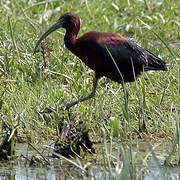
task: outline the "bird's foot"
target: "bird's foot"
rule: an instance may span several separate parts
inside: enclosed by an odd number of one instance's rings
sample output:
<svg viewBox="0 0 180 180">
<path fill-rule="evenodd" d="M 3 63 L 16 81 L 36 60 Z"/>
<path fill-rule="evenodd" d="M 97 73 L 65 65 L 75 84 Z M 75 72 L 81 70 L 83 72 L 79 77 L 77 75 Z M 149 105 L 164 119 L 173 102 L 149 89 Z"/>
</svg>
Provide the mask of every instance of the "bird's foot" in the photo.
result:
<svg viewBox="0 0 180 180">
<path fill-rule="evenodd" d="M 63 99 L 62 102 L 62 106 L 63 110 L 69 110 L 71 106 L 70 104 L 72 103 L 69 103 Z"/>
</svg>

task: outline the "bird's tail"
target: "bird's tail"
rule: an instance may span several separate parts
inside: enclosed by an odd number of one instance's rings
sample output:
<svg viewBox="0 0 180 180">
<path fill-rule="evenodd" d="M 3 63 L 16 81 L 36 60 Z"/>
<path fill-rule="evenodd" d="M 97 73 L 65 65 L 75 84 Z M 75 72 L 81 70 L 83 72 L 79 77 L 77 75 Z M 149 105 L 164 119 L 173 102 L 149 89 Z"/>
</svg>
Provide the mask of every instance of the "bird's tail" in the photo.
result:
<svg viewBox="0 0 180 180">
<path fill-rule="evenodd" d="M 148 51 L 149 52 L 147 56 L 147 64 L 144 68 L 145 71 L 151 71 L 149 70 L 157 71 L 161 71 L 159 70 L 166 71 L 167 69 L 167 67 L 166 62 L 161 59 L 150 52 Z"/>
</svg>

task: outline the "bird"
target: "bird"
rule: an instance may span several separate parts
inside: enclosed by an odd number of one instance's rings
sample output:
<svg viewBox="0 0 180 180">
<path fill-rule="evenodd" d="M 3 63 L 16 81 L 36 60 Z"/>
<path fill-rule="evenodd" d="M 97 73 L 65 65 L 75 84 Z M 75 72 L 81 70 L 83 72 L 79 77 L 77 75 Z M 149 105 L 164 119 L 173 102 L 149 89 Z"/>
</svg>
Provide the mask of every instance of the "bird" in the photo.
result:
<svg viewBox="0 0 180 180">
<path fill-rule="evenodd" d="M 91 91 L 86 96 L 74 101 L 70 102 L 64 102 L 63 105 L 64 109 L 68 109 L 77 104 L 87 100 L 95 96 L 96 91 L 98 83 L 98 80 L 102 77 L 106 77 L 116 82 L 121 84 L 133 82 L 137 80 L 140 75 L 144 72 L 149 71 L 163 71 L 167 70 L 166 62 L 151 52 L 139 45 L 129 38 L 114 33 L 106 32 L 91 31 L 86 33 L 80 37 L 77 37 L 80 30 L 80 17 L 73 13 L 69 12 L 63 15 L 43 34 L 38 39 L 34 48 L 34 53 L 38 52 L 38 47 L 45 38 L 50 34 L 56 30 L 60 28 L 64 28 L 66 30 L 64 38 L 64 42 L 67 49 L 69 50 L 90 68 L 94 71 L 93 86 Z"/>
</svg>

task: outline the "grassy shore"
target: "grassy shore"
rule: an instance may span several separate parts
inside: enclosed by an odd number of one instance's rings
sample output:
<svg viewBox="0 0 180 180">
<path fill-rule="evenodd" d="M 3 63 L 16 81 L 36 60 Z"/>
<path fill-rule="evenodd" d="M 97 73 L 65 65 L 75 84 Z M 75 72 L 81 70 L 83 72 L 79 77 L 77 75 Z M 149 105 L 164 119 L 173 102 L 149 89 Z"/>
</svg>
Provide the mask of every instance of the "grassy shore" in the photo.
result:
<svg viewBox="0 0 180 180">
<path fill-rule="evenodd" d="M 64 47 L 63 37 L 65 31 L 61 29 L 54 33 L 45 41 L 46 51 L 46 55 L 33 55 L 33 48 L 38 37 L 65 12 L 73 12 L 77 14 L 81 17 L 81 28 L 79 36 L 88 31 L 94 30 L 99 31 L 113 32 L 131 38 L 166 61 L 169 65 L 169 70 L 166 72 L 144 73 L 142 77 L 136 82 L 125 85 L 128 92 L 128 103 L 125 105 L 122 86 L 105 78 L 101 78 L 98 88 L 97 93 L 95 98 L 74 107 L 70 110 L 71 120 L 82 121 L 90 129 L 91 139 L 94 141 L 111 142 L 117 147 L 122 150 L 120 143 L 122 140 L 129 148 L 139 136 L 145 139 L 162 139 L 168 141 L 170 140 L 175 147 L 175 155 L 177 158 L 180 154 L 180 123 L 179 119 L 180 115 L 180 76 L 179 72 L 180 66 L 180 56 L 179 52 L 180 44 L 180 23 L 179 19 L 180 9 L 180 2 L 171 0 L 157 1 L 153 0 L 147 1 L 140 0 L 136 1 L 124 0 L 107 1 L 95 0 L 87 1 L 89 0 L 51 1 L 47 2 L 43 1 L 27 1 L 23 0 L 15 1 L 9 1 L 1 0 L 0 5 L 0 90 L 0 97 L 1 119 L 9 124 L 13 124 L 19 120 L 18 137 L 36 143 L 56 137 L 56 128 L 58 123 L 63 119 L 68 122 L 69 120 L 67 112 L 61 109 L 61 103 L 63 99 L 68 100 L 76 99 L 87 94 L 90 90 L 92 85 L 92 71 L 85 66 L 82 62 Z M 51 115 L 43 116 L 39 113 L 46 108 L 55 106 L 56 104 L 59 111 Z M 107 164 L 110 162 L 107 157 Z"/>
</svg>

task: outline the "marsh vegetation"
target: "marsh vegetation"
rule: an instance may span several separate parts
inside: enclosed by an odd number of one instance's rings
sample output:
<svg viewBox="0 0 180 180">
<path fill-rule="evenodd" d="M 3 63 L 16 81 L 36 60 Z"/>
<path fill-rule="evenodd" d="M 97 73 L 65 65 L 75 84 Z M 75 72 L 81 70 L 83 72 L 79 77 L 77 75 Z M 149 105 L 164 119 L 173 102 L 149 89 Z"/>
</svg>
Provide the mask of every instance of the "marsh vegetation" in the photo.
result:
<svg viewBox="0 0 180 180">
<path fill-rule="evenodd" d="M 12 130 L 15 139 L 11 139 L 15 152 L 10 150 L 13 156 L 7 161 L 0 162 L 0 177 L 9 177 L 9 174 L 13 176 L 25 169 L 25 172 L 35 172 L 25 176 L 38 178 L 38 171 L 43 177 L 48 176 L 47 172 L 55 175 L 49 179 L 64 177 L 75 178 L 84 178 L 107 179 L 111 178 L 148 179 L 148 177 L 158 179 L 178 179 L 180 172 L 180 78 L 180 30 L 180 2 L 173 0 L 151 1 L 108 0 L 104 1 L 98 0 L 92 0 L 46 1 L 27 0 L 11 1 L 0 0 L 0 7 L 0 115 L 0 130 L 1 146 Z M 167 72 L 144 73 L 138 81 L 126 85 L 125 89 L 128 93 L 124 94 L 122 86 L 105 78 L 100 80 L 95 98 L 79 104 L 67 111 L 62 110 L 62 101 L 76 99 L 87 94 L 91 88 L 92 83 L 92 71 L 88 68 L 64 47 L 63 37 L 65 30 L 59 30 L 51 35 L 44 43 L 44 52 L 33 56 L 33 48 L 38 37 L 65 12 L 73 12 L 81 16 L 81 29 L 79 35 L 91 30 L 113 32 L 131 38 L 163 59 L 169 64 Z M 88 131 L 89 139 L 92 143 L 96 153 L 83 152 L 82 148 L 75 158 L 66 158 L 62 155 L 57 159 L 52 158 L 54 144 L 60 139 L 62 144 L 65 136 L 71 129 L 75 134 Z M 15 171 L 3 175 L 10 166 Z M 28 165 L 26 170 L 24 164 Z"/>
</svg>

